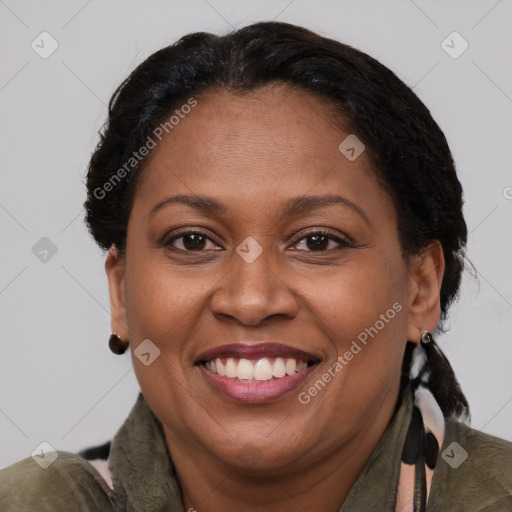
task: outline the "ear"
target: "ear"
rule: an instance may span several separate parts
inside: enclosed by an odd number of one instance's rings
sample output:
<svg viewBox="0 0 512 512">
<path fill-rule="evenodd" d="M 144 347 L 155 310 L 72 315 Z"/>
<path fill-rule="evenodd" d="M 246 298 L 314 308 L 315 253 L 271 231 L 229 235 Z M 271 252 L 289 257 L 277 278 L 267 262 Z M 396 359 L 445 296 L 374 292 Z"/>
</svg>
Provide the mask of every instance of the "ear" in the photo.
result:
<svg viewBox="0 0 512 512">
<path fill-rule="evenodd" d="M 419 343 L 422 329 L 427 329 L 430 333 L 436 328 L 441 314 L 440 299 L 440 293 L 445 266 L 445 262 L 441 243 L 436 239 L 419 254 L 412 257 L 409 269 L 409 321 L 407 335 L 408 341 Z"/>
<path fill-rule="evenodd" d="M 128 328 L 126 319 L 124 275 L 125 263 L 124 258 L 120 257 L 118 249 L 113 243 L 109 249 L 105 263 L 105 269 L 107 274 L 109 290 L 111 313 L 111 332 L 117 332 L 121 339 L 125 342 L 129 340 Z"/>
</svg>

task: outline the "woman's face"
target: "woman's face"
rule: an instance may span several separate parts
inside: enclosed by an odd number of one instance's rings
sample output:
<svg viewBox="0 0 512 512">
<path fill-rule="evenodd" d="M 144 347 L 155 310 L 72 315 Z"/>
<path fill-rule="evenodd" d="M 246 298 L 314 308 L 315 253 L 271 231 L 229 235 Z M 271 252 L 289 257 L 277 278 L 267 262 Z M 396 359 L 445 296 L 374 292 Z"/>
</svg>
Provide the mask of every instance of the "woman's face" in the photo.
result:
<svg viewBox="0 0 512 512">
<path fill-rule="evenodd" d="M 108 254 L 107 263 L 116 331 L 130 341 L 134 369 L 146 400 L 163 425 L 168 445 L 180 443 L 232 466 L 280 471 L 288 465 L 309 464 L 337 451 L 363 432 L 373 429 L 382 433 L 396 403 L 405 340 L 418 341 L 420 327 L 433 330 L 439 318 L 439 291 L 443 268 L 425 257 L 411 268 L 403 259 L 398 237 L 396 212 L 389 196 L 374 177 L 368 156 L 353 138 L 338 147 L 350 134 L 332 125 L 325 102 L 310 94 L 284 86 L 267 86 L 244 96 L 218 91 L 195 97 L 198 104 L 179 120 L 151 153 L 138 184 L 129 221 L 125 261 Z M 205 351 L 232 344 L 216 354 Z M 177 196 L 189 196 L 189 201 L 169 200 Z"/>
</svg>

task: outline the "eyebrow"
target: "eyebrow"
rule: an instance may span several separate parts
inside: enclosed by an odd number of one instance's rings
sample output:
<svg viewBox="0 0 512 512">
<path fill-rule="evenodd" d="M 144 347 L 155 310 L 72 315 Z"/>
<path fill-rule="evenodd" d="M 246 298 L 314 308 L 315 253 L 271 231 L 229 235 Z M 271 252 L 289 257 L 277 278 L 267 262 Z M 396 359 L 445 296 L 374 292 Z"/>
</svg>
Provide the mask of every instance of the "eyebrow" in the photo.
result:
<svg viewBox="0 0 512 512">
<path fill-rule="evenodd" d="M 290 199 L 284 203 L 283 215 L 290 217 L 325 207 L 331 204 L 339 204 L 347 206 L 356 212 L 370 225 L 370 220 L 362 208 L 346 198 L 338 195 L 330 194 L 318 196 L 300 196 Z M 204 213 L 209 214 L 225 214 L 229 210 L 226 206 L 215 199 L 207 196 L 193 195 L 186 195 L 182 194 L 169 197 L 157 203 L 151 210 L 150 215 L 151 216 L 164 207 L 172 203 L 184 204 Z"/>
</svg>

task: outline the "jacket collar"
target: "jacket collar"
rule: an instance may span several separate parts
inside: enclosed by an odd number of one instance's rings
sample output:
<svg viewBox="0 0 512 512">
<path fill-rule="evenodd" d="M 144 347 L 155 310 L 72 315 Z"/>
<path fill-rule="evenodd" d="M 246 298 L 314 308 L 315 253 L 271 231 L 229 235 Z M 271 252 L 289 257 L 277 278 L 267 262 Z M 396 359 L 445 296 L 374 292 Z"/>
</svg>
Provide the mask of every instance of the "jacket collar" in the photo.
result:
<svg viewBox="0 0 512 512">
<path fill-rule="evenodd" d="M 401 397 L 397 403 L 394 414 L 382 436 L 351 489 L 339 512 L 347 512 L 356 510 L 360 512 L 373 512 L 377 509 L 381 512 L 394 512 L 402 452 L 413 408 L 413 399 L 409 387 L 405 386 Z"/>
<path fill-rule="evenodd" d="M 140 391 L 135 404 L 126 420 L 113 438 L 109 459 L 114 487 L 112 494 L 115 504 L 115 510 L 133 512 L 142 510 L 155 511 L 183 512 L 181 490 L 173 463 L 168 452 L 161 423 L 151 410 Z M 412 398 L 409 393 L 404 393 L 383 435 L 356 480 L 339 512 L 345 512 L 356 510 L 360 512 L 374 511 L 377 504 L 380 512 L 393 512 L 400 465 L 401 453 L 408 425 L 412 412 Z"/>
<path fill-rule="evenodd" d="M 169 455 L 161 423 L 151 410 L 141 391 L 135 404 L 126 420 L 113 439 L 109 459 L 109 464 L 111 471 L 114 488 L 115 510 L 124 512 L 155 511 L 183 512 L 183 507 L 181 499 L 181 491 L 172 461 Z"/>
</svg>

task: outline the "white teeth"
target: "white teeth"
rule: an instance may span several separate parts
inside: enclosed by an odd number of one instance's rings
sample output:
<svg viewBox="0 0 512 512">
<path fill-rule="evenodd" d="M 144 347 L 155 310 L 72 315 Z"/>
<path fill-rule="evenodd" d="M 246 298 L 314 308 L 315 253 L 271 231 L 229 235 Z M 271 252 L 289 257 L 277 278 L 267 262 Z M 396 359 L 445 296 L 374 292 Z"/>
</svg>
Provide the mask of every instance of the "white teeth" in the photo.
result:
<svg viewBox="0 0 512 512">
<path fill-rule="evenodd" d="M 303 361 L 301 361 L 301 362 L 297 364 L 296 369 L 297 372 L 299 372 L 306 369 L 307 367 L 307 363 Z"/>
<path fill-rule="evenodd" d="M 218 357 L 215 361 L 217 372 L 220 376 L 225 376 L 226 374 L 225 367 L 224 365 Z"/>
<path fill-rule="evenodd" d="M 237 370 L 237 376 L 239 380 L 252 380 L 253 378 L 253 365 L 249 360 L 241 358 L 239 362 Z"/>
<path fill-rule="evenodd" d="M 296 373 L 296 368 L 297 364 L 295 359 L 290 359 L 290 358 L 286 360 L 285 370 L 287 375 L 292 375 Z"/>
<path fill-rule="evenodd" d="M 284 377 L 286 373 L 284 359 L 279 357 L 275 360 L 273 367 L 273 376 L 277 378 Z"/>
<path fill-rule="evenodd" d="M 231 378 L 235 378 L 237 375 L 237 365 L 234 360 L 233 358 L 228 358 L 226 364 L 226 369 L 225 367 L 226 373 L 226 377 Z"/>
<path fill-rule="evenodd" d="M 298 373 L 307 369 L 308 365 L 305 361 L 298 361 L 293 358 L 289 358 L 277 357 L 272 364 L 268 358 L 263 358 L 256 361 L 243 358 L 227 358 L 224 365 L 221 358 L 205 362 L 205 367 L 213 373 L 230 378 L 242 381 L 266 381 L 291 375 Z"/>
<path fill-rule="evenodd" d="M 261 381 L 272 379 L 273 375 L 273 370 L 272 366 L 267 358 L 259 359 L 254 366 L 254 370 L 253 371 L 254 375 L 254 379 Z"/>
</svg>

